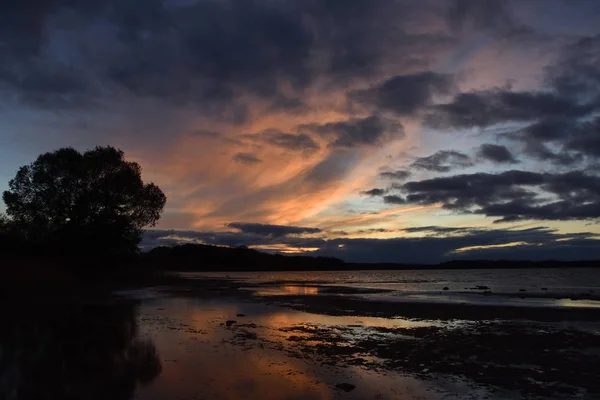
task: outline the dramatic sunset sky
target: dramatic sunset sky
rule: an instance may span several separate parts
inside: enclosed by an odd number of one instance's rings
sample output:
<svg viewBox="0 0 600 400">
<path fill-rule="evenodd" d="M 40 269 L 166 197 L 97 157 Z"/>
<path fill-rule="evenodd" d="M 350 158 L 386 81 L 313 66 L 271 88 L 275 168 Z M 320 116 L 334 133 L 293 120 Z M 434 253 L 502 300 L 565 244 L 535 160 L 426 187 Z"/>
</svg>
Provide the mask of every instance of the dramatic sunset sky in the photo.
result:
<svg viewBox="0 0 600 400">
<path fill-rule="evenodd" d="M 249 247 L 272 251 L 332 256 L 354 261 L 436 262 L 460 258 L 575 259 L 600 258 L 600 0 L 18 0 L 0 3 L 0 192 L 19 167 L 34 160 L 39 153 L 69 146 L 82 150 L 99 145 L 114 145 L 143 166 L 143 179 L 158 184 L 169 198 L 160 224 L 146 234 L 143 248 L 185 242 Z"/>
</svg>

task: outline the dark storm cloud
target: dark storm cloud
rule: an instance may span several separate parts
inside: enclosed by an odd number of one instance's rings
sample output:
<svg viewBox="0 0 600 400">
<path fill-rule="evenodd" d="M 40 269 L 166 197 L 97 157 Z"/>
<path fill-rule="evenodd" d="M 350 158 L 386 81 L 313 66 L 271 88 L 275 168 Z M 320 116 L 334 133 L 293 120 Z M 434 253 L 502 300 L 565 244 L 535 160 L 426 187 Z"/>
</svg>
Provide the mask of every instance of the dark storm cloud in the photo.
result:
<svg viewBox="0 0 600 400">
<path fill-rule="evenodd" d="M 580 123 L 573 134 L 568 137 L 566 145 L 567 149 L 579 152 L 589 157 L 600 158 L 600 116 L 593 120 Z"/>
<path fill-rule="evenodd" d="M 386 189 L 376 188 L 374 188 L 369 190 L 361 192 L 361 194 L 373 197 L 380 196 L 384 195 L 387 191 Z"/>
<path fill-rule="evenodd" d="M 418 158 L 411 164 L 411 168 L 415 168 L 429 171 L 442 172 L 448 172 L 454 169 L 458 169 L 470 167 L 474 165 L 469 156 L 454 150 L 441 150 L 430 156 Z"/>
<path fill-rule="evenodd" d="M 477 155 L 481 158 L 491 161 L 495 163 L 503 164 L 513 164 L 519 162 L 514 156 L 507 148 L 506 146 L 491 144 L 483 144 L 478 148 Z"/>
<path fill-rule="evenodd" d="M 438 74 L 431 72 L 422 72 L 420 73 L 405 75 L 398 75 L 382 83 L 378 86 L 365 90 L 355 91 L 350 94 L 350 98 L 366 106 L 373 106 L 378 109 L 392 111 L 400 115 L 409 115 L 426 106 L 431 104 L 434 94 L 448 93 L 452 86 L 452 78 L 448 75 Z"/>
<path fill-rule="evenodd" d="M 408 182 L 401 187 L 406 196 L 407 202 L 426 205 L 441 204 L 444 208 L 461 212 L 479 214 L 500 218 L 495 222 L 505 222 L 521 220 L 583 220 L 600 218 L 600 177 L 589 175 L 581 171 L 577 171 L 560 174 L 538 173 L 513 170 L 495 174 L 480 173 L 437 178 L 415 182 Z"/>
<path fill-rule="evenodd" d="M 396 195 L 387 195 L 383 197 L 383 199 L 384 203 L 389 204 L 406 204 L 406 200 L 400 196 Z"/>
<path fill-rule="evenodd" d="M 408 179 L 412 174 L 413 173 L 407 170 L 397 170 L 395 171 L 391 171 L 381 172 L 379 175 L 384 178 L 387 178 L 401 181 L 404 180 Z"/>
<path fill-rule="evenodd" d="M 559 117 L 555 116 L 540 120 L 524 129 L 521 136 L 515 135 L 514 139 L 524 141 L 526 145 L 526 152 L 539 159 L 550 161 L 562 165 L 569 165 L 581 162 L 585 157 L 589 160 L 594 160 L 600 157 L 599 120 L 598 113 L 600 109 L 600 35 L 580 39 L 565 48 L 559 59 L 558 63 L 547 68 L 547 83 L 558 93 L 565 98 L 576 99 L 587 104 L 595 118 L 584 117 L 575 115 Z M 553 152 L 548 145 L 556 146 L 561 150 L 560 153 Z"/>
<path fill-rule="evenodd" d="M 12 54 L 13 56 L 28 57 L 40 51 L 46 38 L 45 25 L 49 17 L 62 10 L 69 10 L 86 17 L 102 10 L 106 1 L 44 0 L 8 0 L 0 3 L 0 33 L 1 51 L 5 54 Z"/>
<path fill-rule="evenodd" d="M 262 162 L 262 160 L 260 159 L 255 155 L 251 153 L 240 153 L 242 152 L 235 154 L 232 159 L 236 162 L 238 163 L 245 164 L 257 164 Z"/>
<path fill-rule="evenodd" d="M 11 97 L 30 106 L 41 108 L 88 107 L 95 105 L 93 100 L 87 97 L 101 94 L 102 86 L 94 70 L 107 68 L 110 60 L 105 59 L 95 64 L 82 61 L 81 54 L 73 55 L 60 42 L 68 35 L 78 39 L 84 36 L 75 32 L 99 24 L 114 25 L 120 39 L 125 31 L 132 33 L 156 29 L 165 22 L 165 10 L 161 0 L 151 0 L 143 3 L 143 7 L 139 7 L 136 0 L 22 0 L 16 1 L 11 0 L 0 3 L 0 57 L 3 61 L 0 71 L 0 89 L 17 91 L 4 96 Z M 52 40 L 63 34 L 58 40 Z M 98 42 L 89 45 L 97 46 Z"/>
<path fill-rule="evenodd" d="M 600 89 L 600 35 L 582 38 L 574 43 L 566 47 L 562 55 L 560 62 L 548 68 L 548 83 L 559 92 L 565 95 L 576 96 L 582 96 L 589 99 L 598 96 Z"/>
<path fill-rule="evenodd" d="M 304 133 L 298 134 L 288 133 L 275 129 L 270 130 L 266 130 L 255 135 L 251 135 L 249 136 L 255 139 L 270 144 L 277 147 L 292 151 L 297 151 L 311 153 L 320 149 L 320 146 L 308 135 Z"/>
<path fill-rule="evenodd" d="M 303 24 L 303 14 L 297 11 L 286 2 L 271 3 L 255 1 L 201 1 L 194 4 L 169 10 L 169 22 L 175 34 L 172 42 L 161 35 L 153 37 L 148 41 L 137 43 L 130 56 L 115 64 L 109 69 L 109 76 L 113 81 L 137 94 L 164 97 L 172 96 L 175 100 L 231 100 L 241 86 L 256 96 L 271 97 L 277 93 L 277 77 L 286 78 L 293 87 L 302 89 L 311 81 L 313 73 L 308 64 L 311 49 L 315 40 L 313 33 Z"/>
<path fill-rule="evenodd" d="M 582 154 L 567 152 L 568 149 L 563 148 L 561 152 L 556 152 L 549 148 L 546 144 L 532 141 L 525 142 L 524 153 L 535 159 L 564 167 L 572 166 L 584 160 Z"/>
<path fill-rule="evenodd" d="M 87 96 L 93 89 L 93 85 L 80 73 L 66 66 L 57 66 L 52 68 L 33 62 L 29 67 L 29 74 L 22 74 L 18 69 L 2 71 L 0 66 L 0 82 L 19 87 L 18 98 L 20 102 L 39 108 L 52 108 L 56 109 L 67 108 L 76 108 L 93 105 Z"/>
<path fill-rule="evenodd" d="M 586 118 L 581 119 L 547 118 L 527 126 L 516 132 L 504 134 L 504 136 L 515 141 L 523 143 L 525 153 L 531 157 L 540 160 L 563 166 L 570 166 L 582 162 L 585 158 L 596 159 L 600 156 L 600 119 L 597 117 L 593 119 Z"/>
<path fill-rule="evenodd" d="M 24 0 L 3 2 L 0 6 L 0 55 L 5 62 L 0 69 L 0 84 L 19 91 L 27 76 L 36 76 L 36 69 L 48 66 L 51 74 L 60 74 L 59 66 L 72 65 L 71 78 L 85 80 L 87 84 L 77 88 L 92 96 L 125 91 L 138 96 L 150 96 L 179 103 L 194 103 L 202 106 L 202 112 L 211 113 L 240 102 L 240 94 L 248 94 L 270 100 L 273 108 L 291 111 L 307 111 L 301 95 L 316 79 L 327 77 L 329 90 L 344 86 L 356 79 L 372 77 L 381 72 L 382 66 L 392 62 L 398 66 L 428 64 L 430 51 L 447 47 L 452 41 L 440 34 L 413 34 L 400 27 L 405 21 L 396 17 L 402 15 L 410 22 L 414 18 L 434 18 L 419 11 L 411 1 L 381 0 L 349 0 L 341 3 L 335 0 L 279 1 L 206 0 L 191 2 L 124 0 Z M 59 95 L 69 94 L 72 85 L 64 84 Z M 279 86 L 284 82 L 289 90 L 283 95 Z M 52 103 L 49 98 L 36 103 Z M 97 49 L 96 53 L 81 48 Z M 55 95 L 56 87 L 47 96 Z M 38 88 L 40 97 L 45 90 Z"/>
<path fill-rule="evenodd" d="M 573 120 L 562 118 L 558 118 L 548 117 L 526 127 L 521 133 L 521 138 L 526 141 L 535 142 L 551 142 L 564 140 L 565 137 L 573 126 Z"/>
<path fill-rule="evenodd" d="M 228 224 L 229 227 L 239 230 L 245 233 L 252 233 L 264 236 L 279 237 L 296 234 L 312 234 L 319 233 L 322 231 L 317 228 L 312 228 L 292 226 L 273 225 L 253 223 L 244 223 L 236 222 Z"/>
<path fill-rule="evenodd" d="M 353 118 L 346 121 L 328 123 L 320 125 L 316 124 L 312 124 L 300 125 L 299 130 L 304 130 L 318 134 L 329 140 L 331 147 L 344 148 L 350 148 L 365 145 L 378 145 L 387 140 L 399 139 L 404 137 L 404 133 L 403 126 L 397 122 L 377 115 L 373 115 L 365 118 Z"/>
<path fill-rule="evenodd" d="M 460 93 L 449 103 L 433 106 L 425 121 L 429 125 L 439 129 L 458 128 L 485 127 L 497 124 L 511 122 L 523 122 L 534 121 L 539 119 L 560 117 L 571 118 L 583 117 L 593 111 L 593 107 L 579 102 L 573 99 L 546 92 L 516 92 L 498 89 Z"/>
<path fill-rule="evenodd" d="M 537 91 L 514 91 L 498 88 L 457 94 L 451 102 L 430 107 L 425 119 L 425 123 L 440 130 L 457 129 L 476 127 L 482 128 L 502 124 L 522 125 L 516 131 L 500 134 L 505 138 L 518 142 L 526 156 L 562 168 L 595 165 L 600 154 L 597 114 L 600 110 L 600 35 L 578 39 L 564 47 L 556 62 L 545 69 L 545 89 Z M 481 147 L 479 155 L 496 162 L 511 162 L 515 159 L 499 148 Z"/>
<path fill-rule="evenodd" d="M 449 0 L 447 10 L 445 15 L 448 26 L 454 30 L 495 30 L 506 33 L 514 32 L 520 28 L 511 14 L 511 1 L 481 0 Z"/>
</svg>

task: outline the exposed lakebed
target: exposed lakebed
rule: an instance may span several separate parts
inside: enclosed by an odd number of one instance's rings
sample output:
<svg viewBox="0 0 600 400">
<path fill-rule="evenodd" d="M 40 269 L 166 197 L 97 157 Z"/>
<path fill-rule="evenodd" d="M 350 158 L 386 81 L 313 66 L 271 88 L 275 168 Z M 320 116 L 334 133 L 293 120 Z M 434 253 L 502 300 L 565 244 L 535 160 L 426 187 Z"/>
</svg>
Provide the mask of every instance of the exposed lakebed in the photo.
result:
<svg viewBox="0 0 600 400">
<path fill-rule="evenodd" d="M 136 392 L 137 399 L 254 399 L 339 399 L 433 399 L 594 398 L 600 395 L 600 374 L 594 366 L 600 358 L 600 315 L 591 298 L 575 299 L 553 290 L 539 291 L 542 299 L 551 299 L 553 303 L 509 304 L 443 300 L 443 296 L 464 295 L 464 286 L 449 294 L 440 287 L 440 302 L 428 295 L 426 301 L 410 297 L 400 300 L 388 288 L 289 280 L 258 281 L 236 277 L 196 277 L 176 286 L 159 287 L 126 293 L 141 300 L 138 316 L 141 334 L 154 342 L 162 361 L 162 373 L 154 382 Z M 484 287 L 467 291 L 469 298 L 489 298 Z M 562 300 L 592 302 L 585 306 L 556 303 Z M 534 298 L 515 291 L 514 298 Z"/>
</svg>

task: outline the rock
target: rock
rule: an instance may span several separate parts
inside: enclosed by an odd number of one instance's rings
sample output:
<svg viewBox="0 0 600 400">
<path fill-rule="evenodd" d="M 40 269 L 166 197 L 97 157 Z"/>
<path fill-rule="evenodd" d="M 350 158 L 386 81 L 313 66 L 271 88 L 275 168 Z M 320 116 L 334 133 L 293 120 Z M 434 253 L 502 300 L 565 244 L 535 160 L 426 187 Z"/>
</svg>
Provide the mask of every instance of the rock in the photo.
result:
<svg viewBox="0 0 600 400">
<path fill-rule="evenodd" d="M 519 289 L 519 292 L 525 292 L 528 290 L 523 289 Z"/>
<path fill-rule="evenodd" d="M 237 317 L 244 317 L 247 315 L 240 313 L 236 314 Z"/>
<path fill-rule="evenodd" d="M 346 392 L 349 392 L 355 389 L 356 387 L 356 386 L 349 383 L 341 383 L 334 386 L 338 389 L 342 390 Z"/>
<path fill-rule="evenodd" d="M 543 291 L 547 291 L 549 289 L 545 287 L 544 287 L 540 289 Z"/>
<path fill-rule="evenodd" d="M 444 287 L 442 290 L 446 291 L 449 290 L 449 287 Z"/>
<path fill-rule="evenodd" d="M 237 321 L 233 320 L 229 320 L 225 322 L 225 325 L 228 327 L 232 326 L 232 325 L 237 323 Z"/>
</svg>

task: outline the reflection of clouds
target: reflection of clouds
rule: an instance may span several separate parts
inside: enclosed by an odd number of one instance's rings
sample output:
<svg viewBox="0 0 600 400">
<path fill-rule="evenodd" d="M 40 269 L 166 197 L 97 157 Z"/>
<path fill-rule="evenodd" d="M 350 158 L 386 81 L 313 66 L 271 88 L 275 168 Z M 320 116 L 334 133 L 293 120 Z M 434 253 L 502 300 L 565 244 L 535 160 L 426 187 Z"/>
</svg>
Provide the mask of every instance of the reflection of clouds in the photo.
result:
<svg viewBox="0 0 600 400">
<path fill-rule="evenodd" d="M 368 317 L 318 315 L 251 303 L 232 303 L 211 299 L 171 299 L 161 300 L 159 312 L 155 303 L 143 310 L 143 319 L 151 322 L 143 329 L 152 336 L 163 358 L 163 374 L 148 388 L 140 390 L 138 397 L 147 400 L 162 400 L 166 398 L 245 399 L 257 399 L 326 400 L 337 398 L 335 387 L 341 380 L 338 369 L 332 370 L 316 361 L 320 356 L 316 354 L 296 357 L 298 350 L 296 343 L 288 340 L 291 335 L 303 335 L 295 331 L 282 331 L 281 328 L 355 325 L 354 333 L 346 331 L 340 333 L 348 335 L 360 334 L 362 326 L 400 327 L 429 326 L 431 323 Z M 360 383 L 350 398 L 371 398 L 375 395 L 384 400 L 428 395 L 427 384 L 414 379 L 390 373 L 385 375 L 358 367 L 346 366 L 343 380 Z M 235 336 L 246 331 L 256 333 L 258 340 L 243 340 Z M 238 321 L 230 327 L 220 325 L 230 319 Z M 242 325 L 251 323 L 256 324 L 256 329 Z M 289 285 L 289 290 L 296 291 L 298 286 Z M 241 312 L 246 317 L 236 317 Z"/>
<path fill-rule="evenodd" d="M 229 342 L 242 328 L 234 327 L 230 329 L 218 325 L 228 319 L 237 319 L 239 324 L 247 322 L 240 318 L 235 317 L 237 313 L 244 312 L 243 308 L 236 305 L 206 303 L 199 305 L 193 301 L 178 301 L 170 308 L 165 308 L 164 314 L 167 318 L 160 317 L 145 328 L 153 337 L 164 358 L 164 368 L 160 378 L 149 388 L 140 390 L 140 397 L 148 400 L 197 396 L 201 398 L 238 400 L 236 399 L 318 399 L 327 400 L 333 398 L 331 388 L 324 383 L 307 364 L 287 356 L 280 351 L 261 348 L 247 350 L 243 350 L 244 345 L 234 346 Z M 268 332 L 261 330 L 256 332 L 262 337 Z M 189 328 L 201 332 L 194 334 Z M 259 323 L 258 319 L 253 318 L 252 322 Z M 268 336 L 267 340 L 272 340 L 275 336 Z"/>
<path fill-rule="evenodd" d="M 257 296 L 280 295 L 288 295 L 292 296 L 297 295 L 319 295 L 320 292 L 319 287 L 302 286 L 294 285 L 284 285 L 280 286 L 272 287 L 258 289 L 253 294 Z"/>
<path fill-rule="evenodd" d="M 283 286 L 283 290 L 287 293 L 293 295 L 315 295 L 319 294 L 319 289 L 318 287 L 296 286 Z"/>
</svg>

